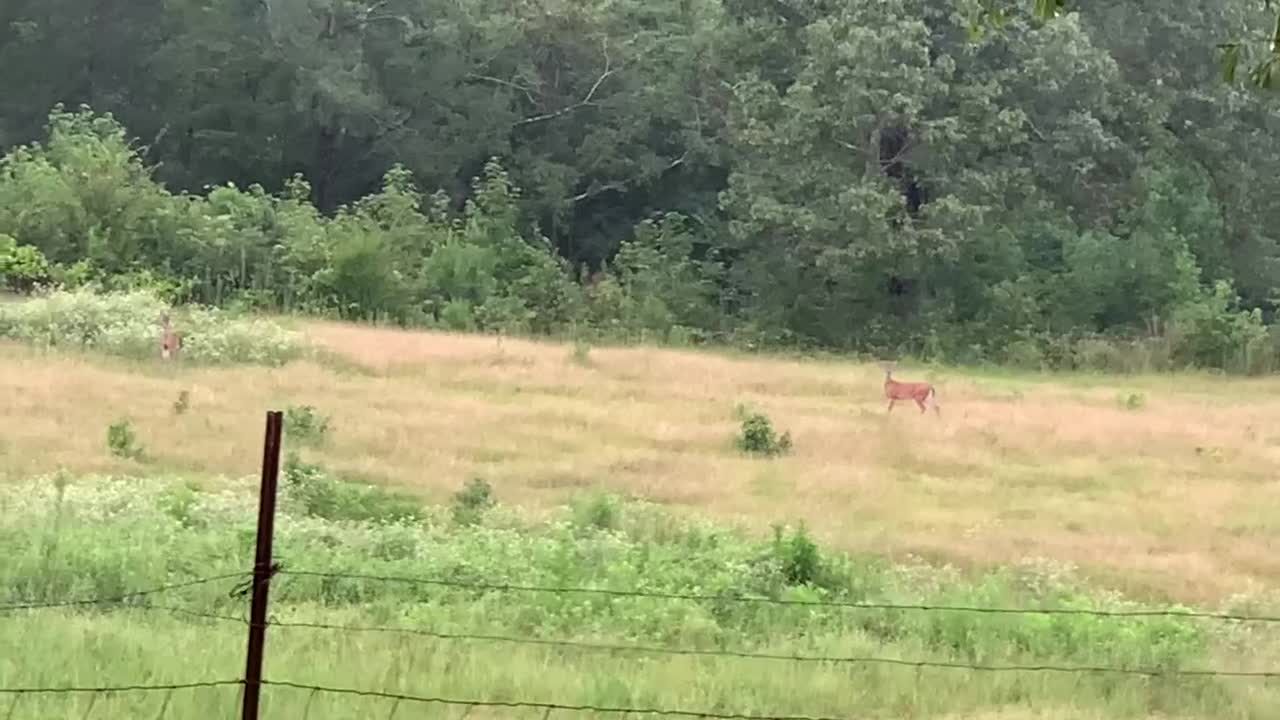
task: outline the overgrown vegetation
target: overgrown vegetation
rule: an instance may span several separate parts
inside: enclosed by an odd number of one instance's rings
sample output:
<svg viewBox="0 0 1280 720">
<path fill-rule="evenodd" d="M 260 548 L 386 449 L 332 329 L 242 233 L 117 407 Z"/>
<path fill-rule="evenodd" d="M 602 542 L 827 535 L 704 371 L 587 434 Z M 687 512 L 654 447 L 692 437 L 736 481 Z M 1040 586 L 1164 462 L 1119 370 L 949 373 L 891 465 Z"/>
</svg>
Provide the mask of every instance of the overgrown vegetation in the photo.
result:
<svg viewBox="0 0 1280 720">
<path fill-rule="evenodd" d="M 771 457 L 775 457 L 789 453 L 792 448 L 792 441 L 789 430 L 780 434 L 775 430 L 769 417 L 763 413 L 746 411 L 743 416 L 740 432 L 735 442 L 738 448 L 743 452 Z"/>
<path fill-rule="evenodd" d="M 131 358 L 159 357 L 160 319 L 171 307 L 150 290 L 99 293 L 85 287 L 72 291 L 57 291 L 20 302 L 0 304 L 0 338 L 7 338 L 52 348 L 91 349 Z M 174 321 L 182 336 L 182 358 L 199 363 L 245 363 L 280 365 L 303 354 L 303 341 L 298 335 L 269 320 L 245 316 L 221 309 L 187 306 Z"/>
<path fill-rule="evenodd" d="M 320 413 L 313 407 L 309 405 L 289 406 L 285 411 L 283 421 L 283 428 L 290 441 L 306 444 L 317 445 L 323 442 L 329 431 L 331 422 L 329 417 Z"/>
<path fill-rule="evenodd" d="M 287 310 L 453 329 L 517 333 L 577 333 L 593 339 L 826 348 L 942 361 L 1118 371 L 1170 370 L 1192 366 L 1261 374 L 1277 367 L 1276 292 L 1280 252 L 1280 150 L 1259 139 L 1273 135 L 1274 97 L 1222 82 L 1217 45 L 1275 25 L 1257 2 L 1067 2 L 1061 18 L 1038 22 L 1056 3 L 1008 1 L 759 3 L 589 0 L 563 21 L 558 4 L 336 2 L 201 5 L 184 0 L 112 13 L 85 27 L 71 21 L 93 14 L 85 0 L 16 0 L 0 12 L 0 148 L 0 264 L 0 283 L 22 292 L 47 283 L 155 288 L 169 301 Z M 1279 71 L 1228 47 L 1239 66 Z M 981 31 L 983 15 L 999 18 L 999 32 Z"/>
<path fill-rule="evenodd" d="M 297 504 L 301 515 L 329 520 L 377 523 L 392 523 L 408 520 L 418 520 L 421 516 L 421 504 L 406 494 L 392 492 L 375 485 L 347 481 L 334 476 L 319 465 L 303 462 L 295 451 L 287 455 L 283 472 L 286 501 Z"/>
<path fill-rule="evenodd" d="M 485 513 L 497 505 L 492 486 L 482 478 L 471 478 L 465 487 L 453 494 L 451 509 L 453 521 L 460 525 L 473 525 L 479 523 Z"/>
<path fill-rule="evenodd" d="M 127 418 L 123 418 L 109 425 L 106 436 L 106 444 L 112 455 L 126 459 L 139 460 L 143 458 L 144 453 L 138 441 L 132 421 Z"/>
<path fill-rule="evenodd" d="M 449 508 L 420 508 L 418 515 L 331 513 L 310 494 L 324 472 L 293 459 L 276 528 L 276 551 L 287 569 L 272 585 L 273 619 L 361 626 L 405 626 L 421 630 L 795 654 L 864 655 L 988 664 L 1017 663 L 1188 669 L 1271 656 L 1278 638 L 1264 629 L 1199 623 L 1175 617 L 1113 618 L 844 609 L 733 602 L 738 594 L 801 601 L 1131 609 L 1120 597 L 1090 591 L 1059 568 L 1027 566 L 974 577 L 946 567 L 863 561 L 821 546 L 800 527 L 763 539 L 676 517 L 650 505 L 596 500 L 584 507 L 610 507 L 536 521 L 492 508 L 469 524 L 456 523 Z M 438 695 L 499 698 L 507 682 L 519 682 L 519 694 L 582 703 L 838 715 L 854 701 L 867 716 L 897 716 L 905 706 L 921 717 L 1026 704 L 1123 718 L 1157 712 L 1200 717 L 1265 718 L 1273 715 L 1280 699 L 1272 688 L 1206 680 L 1040 675 L 1030 684 L 1000 674 L 871 666 L 803 665 L 724 658 L 689 659 L 462 642 L 402 643 L 393 636 L 360 634 L 360 652 L 351 652 L 352 635 L 277 627 L 269 645 L 271 664 L 294 677 L 337 684 L 383 687 L 389 672 L 411 693 L 429 687 L 403 671 L 407 663 L 427 674 Z M 255 494 L 252 481 L 211 491 L 178 481 L 103 479 L 56 484 L 44 478 L 0 491 L 0 534 L 8 550 L 0 560 L 0 603 L 41 602 L 118 593 L 251 566 Z M 0 686 L 30 685 L 53 674 L 136 681 L 178 679 L 171 657 L 180 652 L 182 678 L 230 675 L 242 664 L 242 626 L 204 623 L 181 614 L 89 608 L 4 614 L 0 619 L 0 642 L 34 650 L 0 661 Z M 470 588 L 288 574 L 288 569 L 437 579 L 449 582 L 626 589 L 710 596 L 705 602 L 570 594 L 478 591 Z M 245 601 L 220 584 L 191 588 L 163 599 L 166 607 L 238 615 Z M 344 707 L 316 702 L 313 718 L 375 713 L 376 706 Z M 172 700 L 173 717 L 199 717 L 200 698 L 177 694 Z M 97 709 L 104 717 L 135 717 L 146 708 L 108 703 Z M 65 715 L 68 700 L 41 699 L 42 716 Z M 922 683 L 946 692 L 921 692 Z"/>
</svg>

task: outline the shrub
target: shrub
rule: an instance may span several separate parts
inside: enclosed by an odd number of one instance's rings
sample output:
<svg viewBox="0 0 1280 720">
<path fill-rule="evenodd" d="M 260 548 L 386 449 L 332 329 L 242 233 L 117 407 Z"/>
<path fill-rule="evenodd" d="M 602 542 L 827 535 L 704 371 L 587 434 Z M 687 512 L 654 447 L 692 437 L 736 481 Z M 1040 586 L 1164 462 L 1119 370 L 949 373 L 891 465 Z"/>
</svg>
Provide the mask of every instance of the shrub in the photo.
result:
<svg viewBox="0 0 1280 720">
<path fill-rule="evenodd" d="M 788 536 L 781 525 L 774 525 L 773 530 L 772 553 L 779 564 L 783 579 L 789 585 L 808 585 L 817 586 L 822 584 L 823 563 L 818 546 L 809 535 L 805 526 L 802 524 Z"/>
<path fill-rule="evenodd" d="M 136 434 L 131 421 L 126 417 L 108 426 L 107 437 L 107 446 L 111 453 L 116 456 L 128 459 L 141 460 L 144 452 L 137 442 Z"/>
<path fill-rule="evenodd" d="M 780 435 L 776 432 L 770 419 L 762 413 L 750 413 L 742 420 L 740 433 L 737 439 L 737 446 L 741 451 L 752 454 L 774 457 L 789 453 L 792 447 L 792 442 L 789 431 L 784 432 Z"/>
<path fill-rule="evenodd" d="M 454 522 L 460 525 L 473 525 L 478 523 L 484 513 L 496 505 L 496 501 L 492 488 L 488 482 L 481 478 L 472 478 L 465 487 L 454 494 L 452 498 L 452 515 Z"/>
<path fill-rule="evenodd" d="M 328 520 L 379 523 L 393 523 L 408 520 L 418 521 L 422 518 L 421 506 L 414 498 L 371 485 L 347 482 L 332 476 L 319 465 L 304 462 L 292 451 L 285 460 L 284 477 L 289 498 L 299 503 L 303 512 L 307 515 Z"/>
<path fill-rule="evenodd" d="M 1145 406 L 1146 401 L 1145 394 L 1138 392 L 1120 393 L 1117 399 L 1118 404 L 1124 409 L 1129 410 L 1138 410 Z"/>
<path fill-rule="evenodd" d="M 291 439 L 307 444 L 318 444 L 322 442 L 330 429 L 330 418 L 320 414 L 311 406 L 307 405 L 291 406 L 286 409 L 284 420 L 284 429 Z"/>
<path fill-rule="evenodd" d="M 36 286 L 50 282 L 51 277 L 51 267 L 44 255 L 38 248 L 27 245 L 20 245 L 11 236 L 0 233 L 0 288 L 21 292 L 31 292 Z"/>
<path fill-rule="evenodd" d="M 615 496 L 607 493 L 595 493 L 573 502 L 571 520 L 578 528 L 601 530 L 617 530 L 621 527 L 622 515 L 621 501 Z"/>
</svg>

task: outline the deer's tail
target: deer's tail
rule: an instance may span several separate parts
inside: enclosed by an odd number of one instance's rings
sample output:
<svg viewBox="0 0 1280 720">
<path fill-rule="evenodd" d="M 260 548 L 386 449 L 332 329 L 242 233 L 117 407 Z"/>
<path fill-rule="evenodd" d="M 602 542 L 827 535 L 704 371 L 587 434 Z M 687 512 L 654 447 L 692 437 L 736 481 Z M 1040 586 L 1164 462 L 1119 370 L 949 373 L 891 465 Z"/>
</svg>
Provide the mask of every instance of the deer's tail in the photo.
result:
<svg viewBox="0 0 1280 720">
<path fill-rule="evenodd" d="M 926 402 L 931 405 L 937 414 L 940 414 L 940 407 L 938 403 L 936 389 L 931 385 L 926 396 Z"/>
</svg>

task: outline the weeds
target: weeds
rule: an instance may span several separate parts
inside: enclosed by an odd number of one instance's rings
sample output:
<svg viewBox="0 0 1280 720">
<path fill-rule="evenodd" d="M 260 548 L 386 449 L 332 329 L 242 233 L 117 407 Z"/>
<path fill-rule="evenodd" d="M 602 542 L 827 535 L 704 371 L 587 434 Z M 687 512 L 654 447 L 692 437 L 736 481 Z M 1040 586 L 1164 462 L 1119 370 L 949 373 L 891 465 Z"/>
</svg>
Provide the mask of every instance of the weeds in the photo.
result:
<svg viewBox="0 0 1280 720">
<path fill-rule="evenodd" d="M 360 511 L 373 521 L 355 520 L 347 485 L 293 456 L 286 465 L 284 495 L 277 517 L 275 550 L 288 568 L 514 586 L 597 587 L 721 597 L 764 596 L 787 600 L 946 605 L 1134 609 L 1112 594 L 1095 594 L 1057 570 L 1034 568 L 969 575 L 950 568 L 856 559 L 822 546 L 801 527 L 760 538 L 648 508 L 634 513 L 617 497 L 586 503 L 548 520 L 529 517 L 501 527 L 451 522 L 448 512 L 423 511 L 420 523 L 382 523 L 388 513 Z M 480 592 L 468 587 L 287 574 L 273 590 L 273 612 L 291 619 L 359 626 L 441 627 L 454 631 L 809 655 L 847 654 L 998 664 L 1049 664 L 1171 669 L 1208 666 L 1222 657 L 1216 638 L 1206 627 L 1181 617 L 1111 618 L 847 609 L 725 601 L 673 602 L 564 593 Z M 517 648 L 414 643 L 444 689 L 471 694 L 518 675 L 530 695 L 564 696 L 585 702 L 635 704 L 635 698 L 609 696 L 611 681 L 621 675 L 646 690 L 646 705 L 730 706 L 748 696 L 759 706 L 828 715 L 856 703 L 872 716 L 897 717 L 908 694 L 917 716 L 970 715 L 986 707 L 1031 702 L 1088 709 L 1090 717 L 1146 717 L 1151 706 L 1187 709 L 1186 716 L 1261 719 L 1276 708 L 1275 690 L 1237 691 L 1228 683 L 1154 682 L 1088 675 L 1044 679 L 1021 687 L 1013 701 L 1007 676 L 970 673 L 938 693 L 919 693 L 919 674 L 853 667 L 805 666 L 804 698 L 797 694 L 796 674 L 777 664 L 642 662 L 609 654 L 583 656 Z M 252 567 L 254 482 L 215 491 L 153 479 L 69 483 L 62 491 L 47 479 L 0 488 L 6 553 L 0 557 L 0 604 L 100 596 Z M 76 662 L 73 672 L 93 677 L 124 660 L 130 678 L 158 681 L 175 657 L 191 657 L 189 672 L 207 670 L 242 652 L 239 634 L 223 635 L 164 614 L 103 609 L 91 615 L 51 612 L 0 623 L 0 644 L 36 648 L 5 675 L 6 685 L 34 684 Z M 280 633 L 273 664 L 328 658 L 312 668 L 322 684 L 355 674 L 360 682 L 397 682 L 404 670 L 395 645 L 362 636 L 359 655 L 342 635 Z M 190 610 L 234 614 L 243 610 L 244 598 L 228 598 L 226 584 L 194 587 L 172 602 Z M 479 511 L 492 506 L 492 488 L 473 479 L 453 503 Z M 1261 662 L 1276 650 L 1266 636 L 1254 635 L 1244 663 Z M 316 717 L 362 717 L 369 711 L 356 706 Z M 612 526 L 609 533 L 580 532 L 582 524 Z M 56 548 L 48 543 L 49 526 L 59 522 Z M 688 684 L 671 680 L 688 671 Z M 124 709 L 107 717 L 134 717 Z"/>
<path fill-rule="evenodd" d="M 492 488 L 488 482 L 481 478 L 472 478 L 464 488 L 453 494 L 451 507 L 452 517 L 455 523 L 459 525 L 474 525 L 479 523 L 484 514 L 496 505 L 496 500 Z"/>
<path fill-rule="evenodd" d="M 288 407 L 285 412 L 284 423 L 284 428 L 290 439 L 306 444 L 317 445 L 322 443 L 329 431 L 331 422 L 329 417 L 319 414 L 314 407 L 307 405 Z"/>
<path fill-rule="evenodd" d="M 107 446 L 112 455 L 126 459 L 137 460 L 143 459 L 144 453 L 142 448 L 138 443 L 132 421 L 127 418 L 122 418 L 108 427 L 107 434 Z"/>
<path fill-rule="evenodd" d="M 284 477 L 289 496 L 298 503 L 305 515 L 333 521 L 348 521 L 374 523 L 392 523 L 421 520 L 422 515 L 421 506 L 414 498 L 374 486 L 347 482 L 332 476 L 320 466 L 302 461 L 296 452 L 290 452 L 286 459 Z"/>
<path fill-rule="evenodd" d="M 1132 411 L 1138 410 L 1144 407 L 1146 403 L 1146 398 L 1144 394 L 1139 392 L 1121 393 L 1117 399 L 1117 403 L 1121 408 Z"/>
<path fill-rule="evenodd" d="M 571 519 L 575 526 L 586 529 L 613 531 L 620 529 L 622 522 L 622 501 L 617 497 L 607 493 L 594 493 L 583 498 L 578 499 L 571 505 Z"/>
<path fill-rule="evenodd" d="M 772 553 L 775 559 L 780 565 L 780 570 L 785 583 L 792 586 L 803 585 L 817 586 L 823 584 L 823 563 L 818 546 L 810 536 L 805 526 L 802 524 L 788 536 L 782 525 L 774 525 L 773 530 Z"/>
</svg>

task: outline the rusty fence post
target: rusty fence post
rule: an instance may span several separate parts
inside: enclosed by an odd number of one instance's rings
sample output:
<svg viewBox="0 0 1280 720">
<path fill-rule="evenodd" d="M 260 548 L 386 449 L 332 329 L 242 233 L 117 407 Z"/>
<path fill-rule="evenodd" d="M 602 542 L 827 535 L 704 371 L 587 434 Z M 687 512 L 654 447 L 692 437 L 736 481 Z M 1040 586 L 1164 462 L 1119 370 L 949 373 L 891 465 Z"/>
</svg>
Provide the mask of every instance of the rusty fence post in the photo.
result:
<svg viewBox="0 0 1280 720">
<path fill-rule="evenodd" d="M 267 615 L 269 583 L 274 569 L 272 561 L 272 545 L 276 498 L 279 473 L 283 415 L 281 411 L 268 411 L 266 418 L 266 425 L 257 528 L 255 560 L 251 590 L 252 595 L 246 657 L 242 713 L 242 720 L 258 720 Z"/>
</svg>

